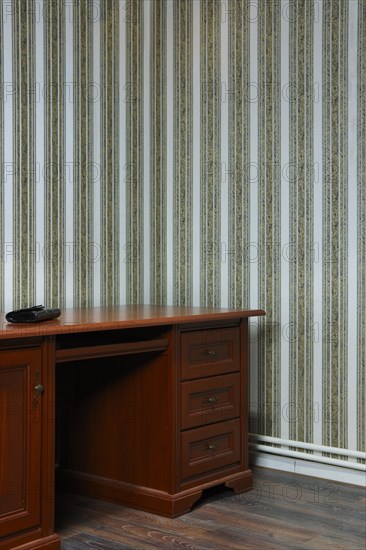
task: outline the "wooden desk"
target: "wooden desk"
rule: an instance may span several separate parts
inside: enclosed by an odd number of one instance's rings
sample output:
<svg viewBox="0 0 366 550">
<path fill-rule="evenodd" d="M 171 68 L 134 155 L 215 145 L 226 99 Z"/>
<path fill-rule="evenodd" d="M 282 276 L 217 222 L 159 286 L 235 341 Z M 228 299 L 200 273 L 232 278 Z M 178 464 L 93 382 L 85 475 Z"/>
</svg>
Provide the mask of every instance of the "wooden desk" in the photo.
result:
<svg viewBox="0 0 366 550">
<path fill-rule="evenodd" d="M 247 344 L 248 317 L 265 314 L 262 310 L 238 310 L 148 306 L 119 306 L 103 308 L 65 310 L 59 320 L 33 325 L 9 325 L 1 314 L 0 347 L 0 549 L 5 550 L 60 549 L 59 537 L 54 532 L 55 464 L 57 480 L 63 488 L 110 500 L 171 517 L 188 512 L 205 488 L 224 483 L 238 492 L 252 488 L 252 475 L 248 465 L 247 424 Z"/>
</svg>

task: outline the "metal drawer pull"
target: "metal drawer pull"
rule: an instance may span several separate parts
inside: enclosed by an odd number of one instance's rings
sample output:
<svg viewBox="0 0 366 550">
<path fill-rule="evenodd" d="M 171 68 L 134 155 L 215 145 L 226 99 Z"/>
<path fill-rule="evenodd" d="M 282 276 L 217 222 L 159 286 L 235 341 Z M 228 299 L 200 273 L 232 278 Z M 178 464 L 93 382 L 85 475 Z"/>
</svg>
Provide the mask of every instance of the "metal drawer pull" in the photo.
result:
<svg viewBox="0 0 366 550">
<path fill-rule="evenodd" d="M 215 350 L 207 350 L 207 354 L 211 356 L 215 356 L 217 355 L 217 351 Z"/>
<path fill-rule="evenodd" d="M 206 399 L 201 403 L 204 404 L 213 404 L 217 403 L 218 399 L 214 397 L 210 397 Z"/>
<path fill-rule="evenodd" d="M 217 446 L 214 444 L 209 444 L 205 446 L 204 450 L 207 451 L 215 452 L 217 450 Z"/>
</svg>

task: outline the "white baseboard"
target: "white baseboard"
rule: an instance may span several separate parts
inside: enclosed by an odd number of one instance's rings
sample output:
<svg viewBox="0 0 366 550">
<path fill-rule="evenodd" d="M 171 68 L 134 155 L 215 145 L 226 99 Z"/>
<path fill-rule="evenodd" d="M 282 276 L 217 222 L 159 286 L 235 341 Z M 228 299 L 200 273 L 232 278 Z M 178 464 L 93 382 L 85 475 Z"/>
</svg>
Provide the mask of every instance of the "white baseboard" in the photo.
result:
<svg viewBox="0 0 366 550">
<path fill-rule="evenodd" d="M 259 466 L 269 468 L 310 476 L 361 486 L 366 487 L 366 476 L 365 472 L 311 461 L 312 460 L 304 460 L 278 455 L 272 455 L 268 453 L 251 451 L 249 453 L 249 460 L 251 465 Z"/>
</svg>

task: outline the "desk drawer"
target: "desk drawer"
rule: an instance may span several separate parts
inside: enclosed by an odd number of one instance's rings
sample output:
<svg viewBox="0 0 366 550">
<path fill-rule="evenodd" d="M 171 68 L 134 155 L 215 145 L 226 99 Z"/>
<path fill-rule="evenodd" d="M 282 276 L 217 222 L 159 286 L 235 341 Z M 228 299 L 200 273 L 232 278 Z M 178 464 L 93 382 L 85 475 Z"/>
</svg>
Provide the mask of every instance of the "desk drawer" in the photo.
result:
<svg viewBox="0 0 366 550">
<path fill-rule="evenodd" d="M 182 480 L 184 480 L 240 462 L 240 420 L 237 419 L 187 431 L 181 433 L 181 474 Z"/>
<path fill-rule="evenodd" d="M 181 336 L 181 376 L 182 380 L 199 378 L 233 372 L 240 370 L 239 359 L 240 352 L 239 345 L 239 327 L 228 327 L 220 329 L 212 329 L 183 333 Z"/>
<path fill-rule="evenodd" d="M 240 416 L 240 374 L 236 373 L 183 382 L 181 385 L 181 428 L 185 429 L 213 423 L 234 418 Z"/>
</svg>

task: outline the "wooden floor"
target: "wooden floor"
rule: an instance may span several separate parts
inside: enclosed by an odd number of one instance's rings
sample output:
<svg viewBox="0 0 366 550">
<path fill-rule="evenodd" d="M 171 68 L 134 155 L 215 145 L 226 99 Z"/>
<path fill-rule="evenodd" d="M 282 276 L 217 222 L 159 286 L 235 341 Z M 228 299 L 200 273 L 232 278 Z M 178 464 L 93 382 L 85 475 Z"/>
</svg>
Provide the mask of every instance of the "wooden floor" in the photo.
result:
<svg viewBox="0 0 366 550">
<path fill-rule="evenodd" d="M 56 529 L 62 538 L 62 550 L 143 550 L 152 549 L 215 550 L 275 549 L 366 550 L 366 493 L 364 488 L 258 467 L 254 471 L 255 486 L 253 491 L 240 495 L 235 495 L 229 490 L 221 488 L 209 491 L 190 513 L 175 519 L 169 519 L 109 503 L 74 495 L 58 494 L 56 521 Z"/>
</svg>

